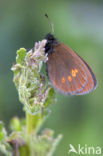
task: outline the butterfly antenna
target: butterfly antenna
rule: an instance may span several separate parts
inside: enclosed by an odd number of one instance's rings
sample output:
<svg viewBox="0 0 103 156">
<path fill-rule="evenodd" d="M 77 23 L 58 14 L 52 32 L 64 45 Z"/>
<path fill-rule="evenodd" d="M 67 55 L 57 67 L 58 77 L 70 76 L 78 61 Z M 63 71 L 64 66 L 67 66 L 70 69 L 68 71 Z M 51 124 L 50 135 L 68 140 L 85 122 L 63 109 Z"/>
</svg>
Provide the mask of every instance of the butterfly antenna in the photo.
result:
<svg viewBox="0 0 103 156">
<path fill-rule="evenodd" d="M 51 28 L 51 33 L 54 34 L 54 26 L 53 21 L 52 23 L 47 14 L 45 14 L 45 16 L 47 18 Z"/>
</svg>

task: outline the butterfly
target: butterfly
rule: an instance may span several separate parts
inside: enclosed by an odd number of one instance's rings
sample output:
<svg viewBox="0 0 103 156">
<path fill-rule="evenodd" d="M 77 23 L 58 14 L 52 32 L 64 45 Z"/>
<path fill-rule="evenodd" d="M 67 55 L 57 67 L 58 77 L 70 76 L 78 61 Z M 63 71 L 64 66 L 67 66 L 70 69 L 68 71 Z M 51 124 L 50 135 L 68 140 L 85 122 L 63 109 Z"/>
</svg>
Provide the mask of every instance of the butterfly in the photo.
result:
<svg viewBox="0 0 103 156">
<path fill-rule="evenodd" d="M 47 34 L 45 38 L 47 41 L 46 45 L 45 46 L 45 53 L 48 54 L 47 69 L 48 77 L 53 87 L 59 92 L 63 94 L 72 95 L 81 95 L 86 94 L 96 89 L 97 85 L 97 81 L 95 76 L 93 72 L 87 63 L 75 52 L 69 47 L 63 43 L 59 42 L 54 36 L 54 35 L 50 33 L 48 34 Z"/>
</svg>

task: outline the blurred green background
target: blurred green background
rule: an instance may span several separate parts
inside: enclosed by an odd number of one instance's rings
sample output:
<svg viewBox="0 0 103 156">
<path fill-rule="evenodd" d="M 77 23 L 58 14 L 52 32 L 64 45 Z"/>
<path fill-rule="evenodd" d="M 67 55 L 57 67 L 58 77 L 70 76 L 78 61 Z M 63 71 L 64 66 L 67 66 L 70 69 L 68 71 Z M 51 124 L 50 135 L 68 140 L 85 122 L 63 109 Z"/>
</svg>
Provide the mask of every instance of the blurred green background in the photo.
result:
<svg viewBox="0 0 103 156">
<path fill-rule="evenodd" d="M 58 94 L 57 95 L 58 100 L 56 104 L 52 105 L 52 113 L 46 121 L 42 128 L 46 127 L 51 128 L 55 130 L 55 136 L 59 133 L 63 133 L 63 138 L 58 146 L 54 156 L 68 156 L 69 144 L 73 144 L 76 148 L 78 144 L 92 146 L 98 146 L 103 147 L 103 81 L 103 1 L 97 0 L 90 1 L 76 0 L 78 1 L 70 0 L 28 0 L 0 0 L 0 120 L 4 120 L 5 126 L 9 128 L 8 124 L 11 118 L 15 116 L 23 117 L 22 105 L 19 101 L 16 89 L 12 81 L 13 75 L 12 71 L 10 69 L 13 63 L 15 63 L 16 50 L 21 47 L 25 47 L 27 49 L 31 49 L 36 41 L 42 40 L 49 31 L 50 33 L 50 28 L 47 20 L 44 16 L 45 13 L 47 13 L 54 24 L 55 32 L 55 36 L 62 42 L 68 45 L 76 51 L 79 55 L 85 59 L 92 68 L 97 77 L 98 83 L 98 88 L 93 92 L 87 95 L 81 96 L 75 96 L 69 97 Z M 74 156 L 76 154 L 70 154 Z M 103 156 L 103 150 L 102 153 Z"/>
</svg>

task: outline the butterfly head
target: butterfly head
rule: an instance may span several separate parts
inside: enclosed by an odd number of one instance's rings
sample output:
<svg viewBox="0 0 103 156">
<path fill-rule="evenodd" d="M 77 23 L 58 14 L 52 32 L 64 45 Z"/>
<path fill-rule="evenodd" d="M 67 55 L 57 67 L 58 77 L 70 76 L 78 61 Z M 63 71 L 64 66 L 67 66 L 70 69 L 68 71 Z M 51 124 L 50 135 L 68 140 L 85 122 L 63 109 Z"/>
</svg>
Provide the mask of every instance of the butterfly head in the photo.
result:
<svg viewBox="0 0 103 156">
<path fill-rule="evenodd" d="M 51 33 L 47 34 L 45 38 L 47 41 L 47 42 L 45 46 L 45 53 L 51 54 L 53 52 L 54 46 L 56 46 L 58 43 L 57 39 L 51 34 L 49 34 Z"/>
</svg>

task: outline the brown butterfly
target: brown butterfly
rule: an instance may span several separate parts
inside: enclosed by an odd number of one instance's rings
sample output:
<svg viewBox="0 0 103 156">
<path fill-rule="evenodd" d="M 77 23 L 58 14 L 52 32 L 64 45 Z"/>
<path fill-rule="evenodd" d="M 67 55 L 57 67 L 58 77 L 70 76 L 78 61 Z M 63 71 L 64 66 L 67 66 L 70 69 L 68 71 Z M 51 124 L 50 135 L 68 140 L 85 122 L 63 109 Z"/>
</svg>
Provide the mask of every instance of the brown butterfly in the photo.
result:
<svg viewBox="0 0 103 156">
<path fill-rule="evenodd" d="M 97 84 L 97 81 L 95 76 L 88 64 L 77 54 L 70 48 L 64 44 L 60 42 L 58 42 L 56 38 L 51 34 L 47 34 L 46 38 L 47 42 L 45 46 L 45 53 L 49 54 L 48 55 L 47 67 L 48 75 L 50 81 L 53 87 L 58 91 L 64 94 L 71 95 L 81 95 L 86 94 L 92 91 L 96 88 Z M 48 18 L 47 14 L 46 17 Z"/>
</svg>

